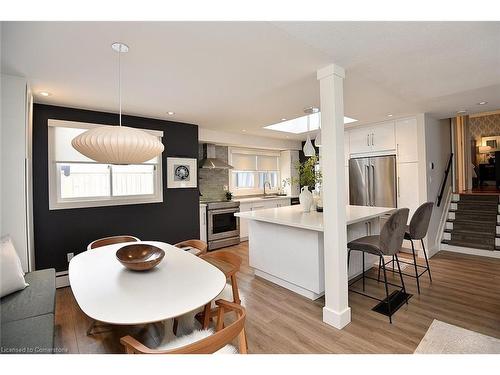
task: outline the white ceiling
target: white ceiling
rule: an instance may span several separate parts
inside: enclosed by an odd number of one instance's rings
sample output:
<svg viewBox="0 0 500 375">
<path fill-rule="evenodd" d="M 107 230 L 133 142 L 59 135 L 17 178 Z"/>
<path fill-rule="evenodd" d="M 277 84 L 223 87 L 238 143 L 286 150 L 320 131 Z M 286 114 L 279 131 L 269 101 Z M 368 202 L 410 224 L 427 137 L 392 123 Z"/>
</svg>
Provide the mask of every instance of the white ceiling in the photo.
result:
<svg viewBox="0 0 500 375">
<path fill-rule="evenodd" d="M 500 109 L 500 22 L 397 22 L 117 22 L 2 22 L 2 72 L 29 77 L 35 93 L 45 90 L 54 94 L 47 98 L 37 97 L 38 102 L 108 111 L 117 111 L 117 54 L 110 49 L 111 43 L 118 40 L 128 44 L 131 51 L 122 58 L 124 113 L 191 122 L 206 128 L 282 137 L 286 135 L 261 128 L 282 119 L 301 116 L 303 107 L 319 104 L 319 87 L 316 77 L 316 70 L 333 62 L 346 68 L 345 95 L 345 114 L 364 122 L 382 120 L 389 112 L 395 117 L 421 112 L 429 112 L 439 118 L 452 116 L 457 110 L 465 108 L 472 113 Z M 480 106 L 474 104 L 482 100 L 489 101 L 488 105 Z M 176 111 L 176 116 L 168 117 L 166 111 Z"/>
</svg>

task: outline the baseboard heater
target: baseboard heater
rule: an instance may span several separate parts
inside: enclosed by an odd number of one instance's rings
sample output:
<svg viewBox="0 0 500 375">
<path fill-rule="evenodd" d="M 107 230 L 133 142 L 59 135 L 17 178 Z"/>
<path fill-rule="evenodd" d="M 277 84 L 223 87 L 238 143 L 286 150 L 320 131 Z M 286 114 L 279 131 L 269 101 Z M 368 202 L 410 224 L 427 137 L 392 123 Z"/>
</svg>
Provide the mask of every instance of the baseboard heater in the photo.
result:
<svg viewBox="0 0 500 375">
<path fill-rule="evenodd" d="M 66 271 L 56 272 L 56 288 L 61 288 L 70 286 L 69 279 L 69 274 L 67 270 Z"/>
</svg>

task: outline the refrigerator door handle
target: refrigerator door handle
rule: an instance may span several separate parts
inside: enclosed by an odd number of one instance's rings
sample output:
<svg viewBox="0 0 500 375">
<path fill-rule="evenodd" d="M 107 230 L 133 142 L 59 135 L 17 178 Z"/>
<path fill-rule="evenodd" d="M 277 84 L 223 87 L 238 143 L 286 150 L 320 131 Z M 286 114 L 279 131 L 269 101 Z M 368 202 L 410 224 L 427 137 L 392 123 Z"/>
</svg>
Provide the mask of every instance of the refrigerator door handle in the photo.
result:
<svg viewBox="0 0 500 375">
<path fill-rule="evenodd" d="M 366 194 L 368 205 L 369 206 L 371 205 L 371 201 L 370 186 L 370 180 L 369 165 L 367 165 L 365 166 L 366 184 Z"/>
<path fill-rule="evenodd" d="M 367 146 L 370 146 L 370 136 L 371 135 L 367 134 Z"/>
<path fill-rule="evenodd" d="M 373 198 L 374 199 L 370 199 L 371 205 L 371 206 L 375 206 L 375 201 L 374 203 L 375 197 L 375 170 L 374 165 L 371 165 L 372 170 L 372 174 L 370 179 L 371 187 L 370 186 L 371 195 Z"/>
</svg>

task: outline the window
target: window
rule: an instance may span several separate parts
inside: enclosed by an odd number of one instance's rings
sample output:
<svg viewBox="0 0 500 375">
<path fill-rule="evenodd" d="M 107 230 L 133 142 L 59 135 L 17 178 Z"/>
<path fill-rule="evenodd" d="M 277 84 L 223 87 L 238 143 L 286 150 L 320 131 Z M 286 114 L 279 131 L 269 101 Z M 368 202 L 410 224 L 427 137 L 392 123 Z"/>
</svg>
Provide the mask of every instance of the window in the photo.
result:
<svg viewBox="0 0 500 375">
<path fill-rule="evenodd" d="M 163 202 L 162 185 L 162 172 L 161 157 L 155 158 L 145 163 L 136 165 L 117 165 L 99 164 L 81 154 L 72 147 L 71 140 L 76 136 L 90 128 L 101 125 L 54 120 L 49 120 L 49 210 L 62 209 L 159 202 Z M 162 132 L 146 130 L 152 134 L 161 138 Z"/>
<path fill-rule="evenodd" d="M 276 192 L 279 187 L 279 152 L 273 151 L 229 148 L 229 162 L 233 167 L 230 177 L 230 190 L 236 195 L 249 195 L 262 193 L 266 184 L 266 192 Z"/>
</svg>

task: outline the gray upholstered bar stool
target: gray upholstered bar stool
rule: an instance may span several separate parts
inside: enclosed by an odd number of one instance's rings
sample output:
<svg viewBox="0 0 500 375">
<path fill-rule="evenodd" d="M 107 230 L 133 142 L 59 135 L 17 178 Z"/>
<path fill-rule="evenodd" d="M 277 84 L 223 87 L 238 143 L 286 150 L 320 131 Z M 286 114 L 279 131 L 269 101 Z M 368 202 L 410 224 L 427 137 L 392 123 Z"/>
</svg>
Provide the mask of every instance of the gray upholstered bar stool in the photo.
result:
<svg viewBox="0 0 500 375">
<path fill-rule="evenodd" d="M 409 213 L 409 209 L 403 208 L 395 211 L 389 218 L 382 228 L 379 235 L 366 236 L 352 241 L 348 243 L 348 266 L 349 268 L 350 255 L 351 251 L 358 251 L 362 252 L 362 261 L 363 265 L 362 276 L 349 284 L 349 287 L 361 280 L 363 281 L 363 292 L 365 291 L 365 278 L 379 281 L 375 278 L 365 276 L 364 263 L 365 265 L 365 253 L 368 253 L 379 256 L 380 263 L 383 271 L 386 297 L 385 301 L 350 288 L 348 290 L 379 301 L 386 304 L 390 323 L 392 323 L 392 315 L 393 309 L 397 306 L 391 306 L 391 302 L 388 285 L 391 285 L 401 289 L 404 294 L 406 303 L 408 303 L 408 299 L 401 270 L 399 266 L 399 261 L 397 254 L 400 250 L 402 245 Z M 385 266 L 384 255 L 394 256 L 397 264 L 401 282 L 401 285 L 394 284 L 387 281 L 387 276 Z"/>
<path fill-rule="evenodd" d="M 410 224 L 406 228 L 404 239 L 411 241 L 413 259 L 413 263 L 407 262 L 402 260 L 399 262 L 415 266 L 414 267 L 415 275 L 403 273 L 406 276 L 416 278 L 417 288 L 419 295 L 420 293 L 420 287 L 419 278 L 426 272 L 428 272 L 430 282 L 432 282 L 432 278 L 428 260 L 423 240 L 427 234 L 434 204 L 433 202 L 426 202 L 417 208 L 410 221 Z M 426 264 L 426 266 L 417 265 L 417 258 L 413 240 L 420 240 Z M 419 269 L 424 269 L 420 274 Z"/>
</svg>

